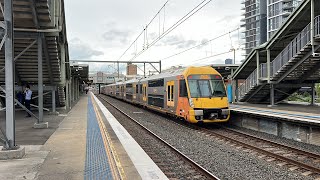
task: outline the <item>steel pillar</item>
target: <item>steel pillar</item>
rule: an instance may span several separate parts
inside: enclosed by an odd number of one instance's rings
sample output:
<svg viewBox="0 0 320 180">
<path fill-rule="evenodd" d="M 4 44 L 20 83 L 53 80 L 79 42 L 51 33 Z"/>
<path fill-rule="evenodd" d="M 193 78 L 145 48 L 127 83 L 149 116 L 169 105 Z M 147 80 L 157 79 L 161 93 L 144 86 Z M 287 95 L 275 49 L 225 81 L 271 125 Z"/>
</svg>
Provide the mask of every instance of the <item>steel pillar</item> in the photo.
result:
<svg viewBox="0 0 320 180">
<path fill-rule="evenodd" d="M 144 79 L 146 76 L 146 68 L 145 63 L 143 63 L 144 65 Z"/>
<path fill-rule="evenodd" d="M 66 57 L 65 46 L 64 44 L 60 44 L 61 56 L 61 62 L 60 64 L 61 68 L 60 66 L 61 72 L 61 77 L 62 83 L 60 83 L 64 86 L 66 86 L 66 66 L 65 62 L 66 63 L 65 61 Z"/>
<path fill-rule="evenodd" d="M 71 82 L 72 84 L 72 79 L 70 79 L 69 84 L 69 90 L 68 88 L 69 92 L 67 92 L 71 95 L 72 94 L 72 90 L 71 87 L 72 89 Z M 70 95 L 69 97 L 69 102 L 70 108 L 69 106 L 70 110 L 72 107 L 72 100 Z"/>
<path fill-rule="evenodd" d="M 316 93 L 315 88 L 315 84 L 313 84 L 311 88 L 311 105 L 315 105 L 316 102 L 315 101 Z"/>
<path fill-rule="evenodd" d="M 314 56 L 315 50 L 314 45 L 315 45 L 314 41 L 315 31 L 314 32 L 315 28 L 315 22 L 314 20 L 315 16 L 314 1 L 315 0 L 311 0 L 311 21 L 310 25 L 311 29 L 310 31 L 311 35 L 310 33 L 311 37 L 311 40 L 312 52 Z"/>
<path fill-rule="evenodd" d="M 78 82 L 79 83 L 77 78 L 75 82 L 76 84 L 75 91 L 76 89 L 75 93 L 76 91 L 76 100 L 80 99 L 79 98 L 78 96 L 79 88 Z"/>
<path fill-rule="evenodd" d="M 55 92 L 57 91 L 53 90 L 52 91 L 52 113 L 55 113 L 56 111 L 56 101 Z"/>
<path fill-rule="evenodd" d="M 270 83 L 271 69 L 270 54 L 270 49 L 267 49 L 267 82 Z"/>
<path fill-rule="evenodd" d="M 38 123 L 43 122 L 43 62 L 42 45 L 42 40 L 41 35 L 43 34 L 39 34 L 37 39 L 38 41 L 38 97 L 38 107 L 39 116 Z"/>
<path fill-rule="evenodd" d="M 270 84 L 270 104 L 271 108 L 273 106 L 275 106 L 274 91 L 275 93 L 274 88 L 274 84 Z"/>
<path fill-rule="evenodd" d="M 259 52 L 260 51 L 256 50 L 256 58 L 257 72 L 257 84 L 259 84 L 260 72 L 260 59 Z"/>
<path fill-rule="evenodd" d="M 7 35 L 5 41 L 5 80 L 6 88 L 5 86 L 6 94 L 6 139 L 7 137 L 6 149 L 15 149 L 15 105 L 14 101 L 15 97 L 15 92 L 14 65 L 14 39 L 13 24 L 14 26 L 13 17 L 13 4 L 12 0 L 4 0 L 4 20 L 6 25 L 6 29 Z"/>
<path fill-rule="evenodd" d="M 70 110 L 70 103 L 69 98 L 70 100 L 69 87 L 70 89 L 69 85 L 69 81 L 66 81 L 65 91 L 66 97 L 65 95 L 66 101 L 66 109 L 69 110 Z"/>
<path fill-rule="evenodd" d="M 118 77 L 118 81 L 120 77 L 119 65 L 119 62 L 117 62 L 117 67 Z"/>
<path fill-rule="evenodd" d="M 71 93 L 70 92 L 71 95 L 71 103 L 74 102 L 74 79 L 75 78 L 71 77 L 71 89 L 70 87 Z"/>
<path fill-rule="evenodd" d="M 239 90 L 238 83 L 239 83 L 237 78 L 235 81 L 235 82 L 235 84 L 236 82 L 235 87 L 236 101 L 234 102 L 239 102 Z"/>
</svg>

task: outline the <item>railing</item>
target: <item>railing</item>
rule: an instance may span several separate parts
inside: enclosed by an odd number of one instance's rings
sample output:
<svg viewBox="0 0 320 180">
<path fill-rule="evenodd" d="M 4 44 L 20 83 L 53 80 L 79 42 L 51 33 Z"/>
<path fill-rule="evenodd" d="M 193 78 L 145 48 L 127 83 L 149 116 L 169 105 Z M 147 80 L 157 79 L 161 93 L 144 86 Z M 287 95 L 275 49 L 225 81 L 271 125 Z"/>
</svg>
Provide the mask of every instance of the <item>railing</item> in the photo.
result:
<svg viewBox="0 0 320 180">
<path fill-rule="evenodd" d="M 317 16 L 315 19 L 315 36 L 320 36 L 320 16 Z"/>
<path fill-rule="evenodd" d="M 287 62 L 293 58 L 299 53 L 301 49 L 311 41 L 310 24 L 308 24 L 293 40 L 289 43 L 275 59 L 271 62 L 272 66 L 271 75 L 273 75 L 279 71 Z"/>
<path fill-rule="evenodd" d="M 296 56 L 304 46 L 306 46 L 311 41 L 310 24 L 308 24 L 283 50 L 271 63 L 271 69 L 270 76 L 272 76 L 276 73 L 290 60 Z M 257 74 L 257 70 L 256 68 L 243 83 L 239 88 L 239 98 L 243 97 L 250 89 L 258 84 Z M 260 63 L 260 68 L 259 77 L 263 77 L 266 78 L 267 76 L 267 65 L 266 63 L 262 63 L 261 65 Z M 320 16 L 315 17 L 315 36 L 319 36 L 320 34 Z"/>
</svg>

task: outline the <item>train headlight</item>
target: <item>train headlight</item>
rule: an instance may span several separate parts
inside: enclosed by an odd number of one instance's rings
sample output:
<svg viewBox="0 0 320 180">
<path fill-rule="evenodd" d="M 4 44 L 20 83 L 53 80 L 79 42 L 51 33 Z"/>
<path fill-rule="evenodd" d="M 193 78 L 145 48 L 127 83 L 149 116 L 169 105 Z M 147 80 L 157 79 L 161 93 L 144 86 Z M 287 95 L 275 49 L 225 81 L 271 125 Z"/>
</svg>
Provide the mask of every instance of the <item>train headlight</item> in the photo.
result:
<svg viewBox="0 0 320 180">
<path fill-rule="evenodd" d="M 190 98 L 189 101 L 189 105 L 193 108 L 194 108 L 194 104 L 192 98 Z"/>
<path fill-rule="evenodd" d="M 221 109 L 221 115 L 229 115 L 229 109 Z"/>
</svg>

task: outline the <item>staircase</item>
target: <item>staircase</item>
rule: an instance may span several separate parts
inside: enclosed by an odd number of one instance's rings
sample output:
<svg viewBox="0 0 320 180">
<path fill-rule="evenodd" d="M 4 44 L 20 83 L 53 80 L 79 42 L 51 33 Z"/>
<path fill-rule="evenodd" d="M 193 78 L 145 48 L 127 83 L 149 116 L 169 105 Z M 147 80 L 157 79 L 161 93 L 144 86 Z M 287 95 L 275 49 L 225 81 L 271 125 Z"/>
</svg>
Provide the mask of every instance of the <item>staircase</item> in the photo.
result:
<svg viewBox="0 0 320 180">
<path fill-rule="evenodd" d="M 319 81 L 320 73 L 320 59 L 319 54 L 313 54 L 311 43 L 311 29 L 309 24 L 293 39 L 271 63 L 270 81 L 275 87 L 275 102 L 277 102 L 285 99 L 302 87 L 302 83 Z M 270 84 L 266 83 L 267 77 L 267 64 L 265 63 L 260 64 L 259 72 L 255 69 L 239 88 L 239 102 L 262 103 L 266 103 L 270 102 Z M 315 17 L 315 34 L 314 38 L 317 45 L 314 46 L 314 50 L 319 53 L 320 49 L 320 16 Z M 257 72 L 260 75 L 258 79 Z"/>
</svg>

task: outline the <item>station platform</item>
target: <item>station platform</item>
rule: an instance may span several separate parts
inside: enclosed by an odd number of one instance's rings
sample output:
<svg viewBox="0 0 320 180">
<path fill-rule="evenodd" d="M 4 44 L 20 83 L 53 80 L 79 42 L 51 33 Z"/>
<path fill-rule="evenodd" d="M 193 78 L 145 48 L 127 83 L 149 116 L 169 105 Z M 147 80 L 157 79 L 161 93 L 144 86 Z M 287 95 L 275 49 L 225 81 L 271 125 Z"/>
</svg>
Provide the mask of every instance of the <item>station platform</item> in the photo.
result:
<svg viewBox="0 0 320 180">
<path fill-rule="evenodd" d="M 24 124 L 21 129 L 17 133 L 17 144 L 26 148 L 26 155 L 22 159 L 8 160 L 0 160 L 0 179 L 55 179 L 53 180 L 62 179 L 168 179 L 159 168 L 137 143 L 118 121 L 112 115 L 91 92 L 87 95 L 82 95 L 71 111 L 64 115 L 54 116 L 53 120 L 56 124 L 48 120 L 49 122 L 49 129 L 33 129 L 32 124 L 28 125 Z M 27 138 L 36 133 L 40 133 L 44 136 L 38 135 L 42 139 L 37 141 Z M 24 121 L 23 117 L 16 122 Z M 19 138 L 24 136 L 26 138 Z"/>
<path fill-rule="evenodd" d="M 230 110 L 234 112 L 239 113 L 249 114 L 257 116 L 269 117 L 275 119 L 282 119 L 288 121 L 296 122 L 313 125 L 320 126 L 320 106 L 318 105 L 311 105 L 300 103 L 285 103 L 277 104 L 276 106 L 270 107 L 268 105 L 262 104 L 239 103 L 233 103 L 235 104 L 230 104 Z"/>
</svg>

